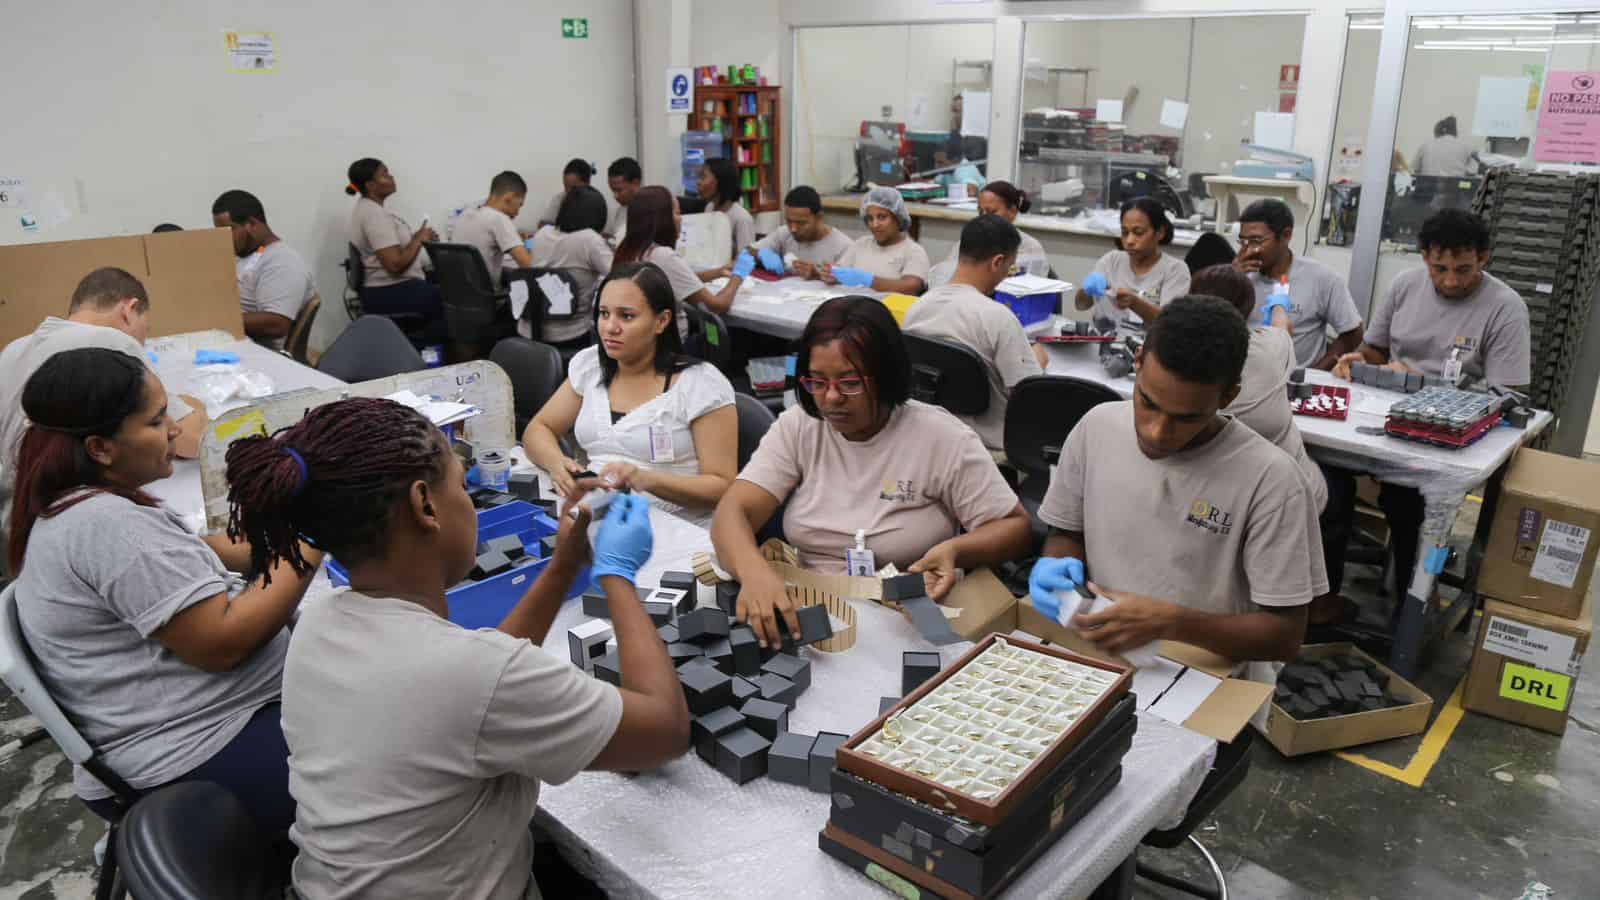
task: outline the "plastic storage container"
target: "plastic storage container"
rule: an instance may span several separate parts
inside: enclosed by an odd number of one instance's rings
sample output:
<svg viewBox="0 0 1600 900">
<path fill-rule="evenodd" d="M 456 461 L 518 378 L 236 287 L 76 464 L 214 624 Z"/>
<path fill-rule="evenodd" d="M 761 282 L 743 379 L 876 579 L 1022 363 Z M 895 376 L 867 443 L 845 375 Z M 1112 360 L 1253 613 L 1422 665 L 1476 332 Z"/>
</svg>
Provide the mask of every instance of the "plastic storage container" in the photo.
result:
<svg viewBox="0 0 1600 900">
<path fill-rule="evenodd" d="M 541 558 L 540 540 L 558 532 L 557 523 L 538 508 L 525 502 L 517 501 L 478 512 L 478 543 L 506 535 L 516 535 L 522 542 L 528 557 L 539 558 L 534 562 L 521 565 L 499 575 L 479 582 L 464 582 L 446 592 L 450 621 L 467 629 L 495 628 L 517 603 L 548 564 L 548 558 Z M 348 573 L 336 559 L 328 557 L 326 561 L 330 581 L 336 586 L 343 587 L 349 584 Z M 568 597 L 575 597 L 587 590 L 591 582 L 590 570 L 586 567 L 579 572 L 568 592 Z"/>
<path fill-rule="evenodd" d="M 1046 320 L 1056 313 L 1061 301 L 1061 292 L 1038 293 L 1019 296 L 997 291 L 993 298 L 1013 312 L 1024 326 L 1030 325 Z"/>
</svg>

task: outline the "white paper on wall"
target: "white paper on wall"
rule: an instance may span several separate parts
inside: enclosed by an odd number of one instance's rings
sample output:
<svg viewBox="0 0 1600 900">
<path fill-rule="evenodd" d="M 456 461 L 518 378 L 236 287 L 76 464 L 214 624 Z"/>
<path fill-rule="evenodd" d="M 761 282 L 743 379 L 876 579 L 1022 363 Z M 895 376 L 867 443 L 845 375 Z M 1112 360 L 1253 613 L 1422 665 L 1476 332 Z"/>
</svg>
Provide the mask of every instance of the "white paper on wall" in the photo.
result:
<svg viewBox="0 0 1600 900">
<path fill-rule="evenodd" d="M 1294 113 L 1256 112 L 1254 119 L 1253 144 L 1275 149 L 1289 150 L 1293 148 Z"/>
<path fill-rule="evenodd" d="M 1101 98 L 1096 100 L 1096 119 L 1103 122 L 1114 123 L 1121 123 L 1123 119 L 1123 101 L 1119 99 L 1109 99 Z"/>
<path fill-rule="evenodd" d="M 961 130 L 962 136 L 981 137 L 987 138 L 989 133 L 991 94 L 987 91 L 962 91 L 963 104 Z"/>
<path fill-rule="evenodd" d="M 1188 103 L 1168 98 L 1163 100 L 1159 121 L 1161 126 L 1180 130 L 1185 127 L 1188 113 Z"/>
<path fill-rule="evenodd" d="M 1526 115 L 1530 81 L 1528 77 L 1498 77 L 1480 76 L 1471 134 L 1482 137 L 1523 137 L 1526 133 Z"/>
</svg>

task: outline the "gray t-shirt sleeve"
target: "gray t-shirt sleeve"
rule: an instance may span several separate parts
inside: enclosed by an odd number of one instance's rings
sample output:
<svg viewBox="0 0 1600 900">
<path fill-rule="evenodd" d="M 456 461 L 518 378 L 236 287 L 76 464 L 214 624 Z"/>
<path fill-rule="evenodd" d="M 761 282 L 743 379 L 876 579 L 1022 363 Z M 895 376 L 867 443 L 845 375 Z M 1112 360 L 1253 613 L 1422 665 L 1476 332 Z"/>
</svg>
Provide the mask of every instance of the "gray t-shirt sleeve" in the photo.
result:
<svg viewBox="0 0 1600 900">
<path fill-rule="evenodd" d="M 674 299 L 681 303 L 686 301 L 704 289 L 705 285 L 678 253 L 671 248 L 659 247 L 651 254 L 650 261 L 659 266 L 667 277 L 673 291 Z"/>
<path fill-rule="evenodd" d="M 754 247 L 757 251 L 764 250 L 772 250 L 781 256 L 787 252 L 786 247 L 790 232 L 787 226 L 780 226 L 755 243 Z"/>
<path fill-rule="evenodd" d="M 946 470 L 950 474 L 944 492 L 943 502 L 965 530 L 971 531 L 989 522 L 1003 518 L 1016 508 L 1018 501 L 1014 491 L 1008 486 L 978 434 L 952 417 L 952 427 L 948 434 L 930 436 L 952 450 L 953 459 Z"/>
<path fill-rule="evenodd" d="M 73 517 L 71 534 L 63 541 L 44 544 L 45 555 L 28 557 L 27 564 L 57 567 L 75 572 L 102 599 L 113 613 L 147 638 L 188 607 L 227 590 L 227 581 L 218 557 L 206 544 L 183 529 L 164 512 L 111 501 L 96 502 L 95 515 Z"/>
<path fill-rule="evenodd" d="M 1163 254 L 1166 270 L 1163 276 L 1160 291 L 1162 306 L 1190 293 L 1191 277 L 1186 265 L 1173 257 L 1168 257 Z"/>
<path fill-rule="evenodd" d="M 1507 387 L 1531 385 L 1531 334 L 1529 315 L 1519 296 L 1514 303 L 1508 303 L 1490 327 L 1486 339 L 1486 346 L 1482 353 L 1485 379 L 1492 384 Z"/>
<path fill-rule="evenodd" d="M 913 276 L 922 280 L 925 286 L 931 270 L 931 264 L 926 250 L 918 243 L 907 236 L 905 240 L 909 244 L 902 273 L 906 276 Z"/>
<path fill-rule="evenodd" d="M 1011 390 L 1023 379 L 1043 373 L 1021 324 L 1014 316 L 1007 315 L 998 328 L 994 358 L 995 365 L 1007 390 Z"/>
<path fill-rule="evenodd" d="M 488 701 L 478 733 L 473 759 L 485 778 L 513 772 L 551 784 L 561 784 L 588 767 L 609 742 L 619 726 L 623 708 L 622 696 L 615 687 L 588 676 L 575 667 L 528 642 L 512 652 Z"/>
<path fill-rule="evenodd" d="M 1307 489 L 1288 457 L 1284 455 L 1278 471 L 1268 472 L 1258 501 L 1265 509 L 1261 512 L 1253 511 L 1245 525 L 1243 564 L 1252 602 L 1262 606 L 1284 607 L 1308 604 L 1313 596 L 1313 553 L 1321 554 L 1320 537 L 1315 542 L 1307 523 L 1317 521 L 1309 509 L 1310 502 Z"/>
<path fill-rule="evenodd" d="M 1344 279 L 1338 277 L 1337 273 L 1330 270 L 1324 272 L 1325 281 L 1323 286 L 1325 318 L 1336 335 L 1341 335 L 1360 326 L 1362 322 L 1359 311 Z"/>
<path fill-rule="evenodd" d="M 292 321 L 300 312 L 310 293 L 310 274 L 286 254 L 266 254 L 261 261 L 255 287 L 255 294 L 245 311 L 277 314 Z"/>
<path fill-rule="evenodd" d="M 1038 511 L 1038 518 L 1048 525 L 1064 531 L 1081 532 L 1085 527 L 1083 487 L 1088 456 L 1086 445 L 1088 429 L 1080 419 L 1079 427 L 1074 427 L 1069 435 Z"/>
<path fill-rule="evenodd" d="M 1390 326 L 1394 316 L 1405 276 L 1401 276 L 1393 281 L 1373 310 L 1372 317 L 1366 328 L 1364 341 L 1368 346 L 1386 349 L 1390 347 L 1391 341 Z"/>
</svg>

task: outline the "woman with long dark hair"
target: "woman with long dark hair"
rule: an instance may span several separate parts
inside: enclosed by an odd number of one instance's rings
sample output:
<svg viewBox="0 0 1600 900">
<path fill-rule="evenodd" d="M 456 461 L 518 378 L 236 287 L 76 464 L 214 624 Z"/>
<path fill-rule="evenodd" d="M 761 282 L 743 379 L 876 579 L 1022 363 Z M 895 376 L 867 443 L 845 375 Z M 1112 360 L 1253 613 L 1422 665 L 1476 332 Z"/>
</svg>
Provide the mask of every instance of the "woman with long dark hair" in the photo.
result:
<svg viewBox="0 0 1600 900">
<path fill-rule="evenodd" d="M 732 386 L 716 367 L 685 355 L 674 321 L 676 310 L 667 276 L 653 264 L 630 263 L 618 267 L 601 286 L 595 306 L 595 328 L 601 345 L 585 349 L 572 359 L 567 379 L 524 430 L 523 443 L 531 459 L 550 474 L 557 489 L 573 499 L 596 487 L 626 488 L 649 495 L 657 505 L 697 523 L 708 525 L 712 511 L 734 478 L 737 466 L 737 420 Z M 574 479 L 585 468 L 562 452 L 557 437 L 572 431 L 598 477 Z"/>
<path fill-rule="evenodd" d="M 679 303 L 696 303 L 723 315 L 729 310 L 744 278 L 749 276 L 754 267 L 754 259 L 747 256 L 750 265 L 743 266 L 744 259 L 737 261 L 724 288 L 716 294 L 710 292 L 700 278 L 676 250 L 682 218 L 677 200 L 665 187 L 651 185 L 639 189 L 629 206 L 627 231 L 614 256 L 614 265 L 620 266 L 626 263 L 650 263 L 658 267 L 668 280 L 674 299 Z M 680 336 L 687 336 L 687 321 L 680 315 L 678 325 Z"/>
<path fill-rule="evenodd" d="M 739 179 L 739 171 L 732 160 L 724 158 L 710 159 L 702 166 L 696 185 L 698 195 L 707 202 L 707 210 L 721 212 L 728 217 L 732 231 L 732 254 L 736 257 L 740 252 L 749 248 L 755 243 L 756 228 L 753 218 L 742 202 L 742 190 Z"/>
<path fill-rule="evenodd" d="M 144 489 L 171 474 L 177 426 L 167 414 L 167 393 L 141 360 L 117 351 L 95 348 L 65 351 L 50 358 L 27 381 L 21 403 L 32 424 L 21 440 L 10 548 L 21 628 L 49 691 L 112 770 L 141 793 L 176 781 L 207 780 L 231 789 L 268 834 L 284 834 L 294 815 L 279 707 L 280 684 L 289 635 L 285 627 L 304 593 L 321 553 L 306 547 L 299 551 L 310 567 L 299 573 L 286 563 L 256 566 L 260 578 L 240 592 L 228 571 L 251 571 L 249 548 L 221 537 L 199 539 Z M 110 790 L 81 768 L 74 772 L 75 789 L 93 811 L 109 819 L 120 814 Z"/>
<path fill-rule="evenodd" d="M 554 555 L 496 629 L 467 630 L 451 622 L 448 589 L 468 576 L 477 555 L 477 520 L 462 464 L 438 428 L 407 406 L 378 398 L 351 398 L 312 409 L 299 422 L 272 435 L 240 438 L 226 452 L 232 529 L 248 537 L 259 566 L 312 573 L 301 539 L 324 548 L 346 566 L 350 587 L 308 604 L 296 627 L 283 672 L 283 723 L 294 781 L 294 888 L 301 897 L 538 897 L 529 877 L 535 846 L 529 829 L 542 784 L 564 782 L 586 768 L 637 771 L 655 768 L 683 753 L 688 743 L 688 716 L 681 685 L 633 585 L 653 546 L 648 506 L 638 497 L 615 500 L 595 540 L 591 573 L 606 594 L 621 661 L 620 687 L 600 682 L 541 646 L 578 572 L 589 562 L 586 510 L 563 518 Z"/>
</svg>

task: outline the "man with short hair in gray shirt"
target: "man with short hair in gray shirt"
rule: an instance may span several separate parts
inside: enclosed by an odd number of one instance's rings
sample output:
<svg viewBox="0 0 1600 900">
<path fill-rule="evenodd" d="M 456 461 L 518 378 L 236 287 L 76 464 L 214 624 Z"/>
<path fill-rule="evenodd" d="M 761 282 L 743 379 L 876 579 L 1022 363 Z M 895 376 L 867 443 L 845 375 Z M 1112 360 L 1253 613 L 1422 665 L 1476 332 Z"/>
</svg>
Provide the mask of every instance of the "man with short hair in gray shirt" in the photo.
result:
<svg viewBox="0 0 1600 900">
<path fill-rule="evenodd" d="M 1522 390 L 1531 382 L 1529 314 L 1524 300 L 1506 284 L 1485 271 L 1490 241 L 1489 229 L 1479 217 L 1463 210 L 1445 209 L 1428 218 L 1419 233 L 1419 247 L 1426 267 L 1398 275 L 1375 308 L 1365 341 L 1356 351 L 1340 357 L 1333 374 L 1349 380 L 1351 364 L 1359 362 L 1440 377 L 1456 383 L 1468 381 Z M 1388 520 L 1394 554 L 1397 598 L 1411 581 L 1424 514 L 1424 501 L 1417 489 L 1382 483 L 1378 502 Z M 1324 465 L 1330 493 L 1323 522 L 1327 571 L 1335 595 L 1341 586 L 1344 555 L 1353 518 L 1355 472 Z M 1320 600 L 1312 619 L 1320 618 L 1336 601 Z M 1339 600 L 1348 612 L 1351 604 Z"/>
<path fill-rule="evenodd" d="M 1309 258 L 1297 257 L 1292 249 L 1295 222 L 1289 206 L 1276 199 L 1262 199 L 1248 206 L 1240 215 L 1240 252 L 1234 262 L 1235 268 L 1249 277 L 1257 297 L 1257 312 L 1265 307 L 1274 291 L 1286 283 L 1290 299 L 1288 309 L 1297 364 L 1302 367 L 1330 369 L 1342 354 L 1355 350 L 1362 342 L 1362 319 L 1344 280 L 1328 266 Z M 1330 344 L 1328 337 L 1330 329 L 1336 336 Z"/>
<path fill-rule="evenodd" d="M 1315 575 L 1317 520 L 1304 478 L 1289 455 L 1238 421 L 1218 413 L 1238 394 L 1249 341 L 1245 324 L 1233 306 L 1217 298 L 1189 296 L 1165 305 L 1152 324 L 1138 363 L 1133 400 L 1094 406 L 1070 433 L 1038 515 L 1052 530 L 1029 581 L 1033 606 L 1054 619 L 1059 611 L 1057 591 L 1088 588 L 1114 602 L 1105 612 L 1075 616 L 1069 623 L 1105 651 L 1120 653 L 1163 638 L 1193 644 L 1239 662 L 1292 660 L 1299 654 L 1310 598 L 1326 588 Z"/>
<path fill-rule="evenodd" d="M 306 304 L 317 296 L 314 279 L 304 259 L 277 236 L 268 224 L 261 201 L 248 191 L 235 189 L 224 192 L 214 202 L 212 209 L 214 226 L 230 228 L 236 257 L 236 271 L 245 333 L 256 342 L 275 350 L 281 350 L 294 322 Z"/>
</svg>

